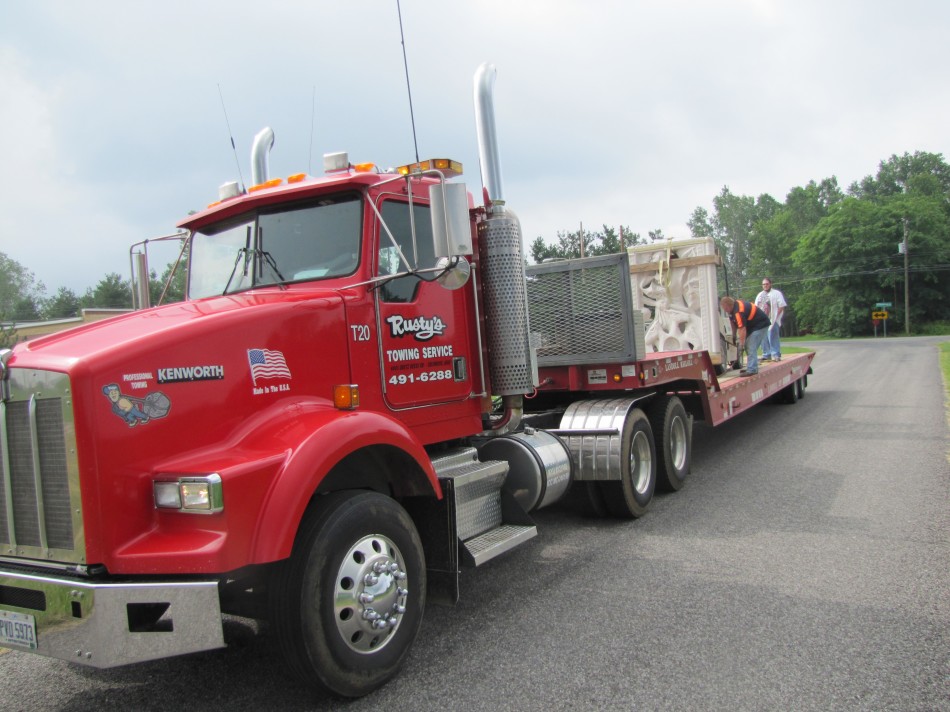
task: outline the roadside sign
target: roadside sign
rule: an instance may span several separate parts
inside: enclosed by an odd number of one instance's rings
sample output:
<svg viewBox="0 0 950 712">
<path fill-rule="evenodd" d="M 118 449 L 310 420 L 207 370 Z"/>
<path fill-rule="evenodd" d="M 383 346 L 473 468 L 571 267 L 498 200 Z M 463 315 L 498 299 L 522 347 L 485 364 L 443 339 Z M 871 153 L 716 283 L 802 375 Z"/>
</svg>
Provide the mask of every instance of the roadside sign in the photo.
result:
<svg viewBox="0 0 950 712">
<path fill-rule="evenodd" d="M 876 311 L 872 313 L 872 319 L 877 320 L 886 320 L 888 317 L 888 311 Z"/>
<path fill-rule="evenodd" d="M 893 306 L 894 305 L 890 302 L 880 302 L 875 305 L 878 308 L 888 308 Z"/>
</svg>

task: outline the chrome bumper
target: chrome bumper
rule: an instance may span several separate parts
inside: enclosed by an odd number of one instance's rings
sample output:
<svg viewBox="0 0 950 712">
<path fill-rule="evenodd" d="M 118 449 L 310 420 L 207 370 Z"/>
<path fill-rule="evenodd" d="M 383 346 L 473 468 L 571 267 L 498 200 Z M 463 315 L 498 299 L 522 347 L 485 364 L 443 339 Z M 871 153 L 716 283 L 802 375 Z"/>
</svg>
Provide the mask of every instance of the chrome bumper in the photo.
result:
<svg viewBox="0 0 950 712">
<path fill-rule="evenodd" d="M 32 644 L 9 645 L 10 649 L 31 652 L 99 668 L 105 668 L 224 647 L 217 581 L 161 583 L 163 582 L 101 584 L 62 577 L 28 574 L 0 570 L 0 616 L 19 621 L 32 619 L 36 637 Z"/>
</svg>

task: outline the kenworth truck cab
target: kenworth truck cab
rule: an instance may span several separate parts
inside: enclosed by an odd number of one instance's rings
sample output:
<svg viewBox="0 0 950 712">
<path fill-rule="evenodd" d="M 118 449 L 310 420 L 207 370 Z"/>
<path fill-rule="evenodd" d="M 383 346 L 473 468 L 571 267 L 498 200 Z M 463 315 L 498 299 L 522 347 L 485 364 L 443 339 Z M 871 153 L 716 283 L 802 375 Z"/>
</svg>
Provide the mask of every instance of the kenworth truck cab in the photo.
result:
<svg viewBox="0 0 950 712">
<path fill-rule="evenodd" d="M 483 64 L 474 78 L 483 203 L 479 206 L 458 179 L 462 167 L 448 158 L 419 162 L 391 171 L 351 163 L 345 153 L 326 156 L 324 176 L 269 177 L 267 167 L 272 131 L 258 133 L 252 152 L 252 187 L 226 183 L 215 203 L 182 221 L 188 265 L 187 298 L 19 344 L 0 354 L 0 645 L 97 667 L 107 667 L 222 647 L 222 613 L 266 619 L 291 672 L 313 688 L 349 697 L 366 694 L 395 676 L 417 634 L 427 600 L 455 603 L 461 566 L 479 566 L 537 535 L 529 512 L 557 501 L 574 485 L 583 490 L 595 515 L 635 518 L 645 514 L 657 485 L 679 490 L 689 472 L 692 419 L 719 423 L 772 396 L 800 396 L 811 359 L 788 358 L 749 379 L 719 379 L 706 351 L 645 352 L 642 316 L 630 306 L 628 255 L 547 266 L 526 278 L 520 224 L 504 201 L 491 100 L 494 68 Z M 537 331 L 529 325 L 529 291 L 536 297 Z"/>
</svg>

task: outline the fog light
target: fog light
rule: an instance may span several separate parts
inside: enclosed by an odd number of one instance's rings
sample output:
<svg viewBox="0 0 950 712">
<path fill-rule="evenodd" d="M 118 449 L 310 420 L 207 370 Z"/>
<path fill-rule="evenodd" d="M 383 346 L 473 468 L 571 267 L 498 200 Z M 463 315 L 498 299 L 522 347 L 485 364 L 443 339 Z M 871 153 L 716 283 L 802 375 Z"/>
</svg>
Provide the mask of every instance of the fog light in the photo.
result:
<svg viewBox="0 0 950 712">
<path fill-rule="evenodd" d="M 184 509 L 210 509 L 211 498 L 210 493 L 210 485 L 207 483 L 182 482 L 181 487 L 182 505 Z"/>
<path fill-rule="evenodd" d="M 174 481 L 157 481 L 153 483 L 154 494 L 156 507 L 166 509 L 173 509 L 184 512 L 206 514 L 216 513 L 223 510 L 223 488 L 221 476 L 215 473 L 207 476 L 193 477 L 182 477 Z"/>
<path fill-rule="evenodd" d="M 156 507 L 179 509 L 181 508 L 181 500 L 179 484 L 176 480 L 171 482 L 154 482 L 154 494 Z"/>
</svg>

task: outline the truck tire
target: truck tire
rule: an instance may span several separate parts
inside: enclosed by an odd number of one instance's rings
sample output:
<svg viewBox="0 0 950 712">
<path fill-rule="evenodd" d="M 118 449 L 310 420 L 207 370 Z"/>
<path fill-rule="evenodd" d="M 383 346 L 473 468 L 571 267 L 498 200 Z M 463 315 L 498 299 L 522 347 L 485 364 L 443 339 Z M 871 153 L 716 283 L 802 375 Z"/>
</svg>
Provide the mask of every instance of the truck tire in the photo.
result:
<svg viewBox="0 0 950 712">
<path fill-rule="evenodd" d="M 347 697 L 360 697 L 382 686 L 398 672 L 419 629 L 425 605 L 426 573 L 421 541 L 409 514 L 391 498 L 374 492 L 352 491 L 330 494 L 315 501 L 302 522 L 290 559 L 282 563 L 274 579 L 270 596 L 270 616 L 280 650 L 292 673 L 311 688 Z"/>
<path fill-rule="evenodd" d="M 586 497 L 586 506 L 584 511 L 587 515 L 601 518 L 605 518 L 611 514 L 607 506 L 605 492 L 600 488 L 601 482 L 584 482 L 583 484 Z"/>
<path fill-rule="evenodd" d="M 655 450 L 658 462 L 657 469 L 657 487 L 666 491 L 677 491 L 682 488 L 691 466 L 691 425 L 683 405 L 678 397 L 661 395 L 655 398 L 647 411 L 655 441 Z"/>
<path fill-rule="evenodd" d="M 793 382 L 781 390 L 782 402 L 786 404 L 795 404 L 798 399 L 798 386 L 797 382 Z"/>
<path fill-rule="evenodd" d="M 797 391 L 797 396 L 800 401 L 805 395 L 806 377 L 804 376 L 796 381 Z"/>
<path fill-rule="evenodd" d="M 621 479 L 598 482 L 608 509 L 613 516 L 623 518 L 639 518 L 645 514 L 652 500 L 656 484 L 656 462 L 653 436 L 649 421 L 641 409 L 633 408 L 626 416 L 621 437 Z"/>
</svg>

